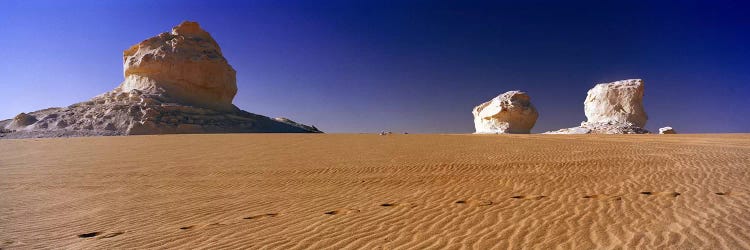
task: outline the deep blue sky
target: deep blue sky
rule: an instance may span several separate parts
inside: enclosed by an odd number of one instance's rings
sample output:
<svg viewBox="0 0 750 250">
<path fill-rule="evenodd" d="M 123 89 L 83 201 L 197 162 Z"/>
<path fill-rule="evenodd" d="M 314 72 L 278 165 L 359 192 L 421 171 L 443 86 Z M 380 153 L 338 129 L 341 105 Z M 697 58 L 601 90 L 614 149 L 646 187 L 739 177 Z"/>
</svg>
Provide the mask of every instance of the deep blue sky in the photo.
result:
<svg viewBox="0 0 750 250">
<path fill-rule="evenodd" d="M 256 1 L 250 4 L 239 1 L 56 1 L 4 0 L 0 14 L 0 118 L 10 118 L 18 113 L 79 102 L 116 87 L 122 80 L 122 51 L 132 45 L 171 28 L 184 20 L 198 21 L 219 43 L 225 56 L 237 72 L 239 92 L 233 103 L 244 110 L 273 117 L 284 116 L 299 122 L 315 125 L 326 132 L 369 132 L 385 130 L 431 133 L 473 133 L 471 108 L 505 91 L 519 89 L 527 91 L 540 114 L 533 133 L 578 125 L 585 117 L 582 104 L 588 90 L 596 83 L 641 77 L 646 83 L 645 107 L 649 117 L 647 128 L 653 131 L 670 124 L 679 132 L 750 132 L 750 7 L 742 1 L 621 1 L 599 1 L 568 3 L 537 1 L 519 3 L 452 1 Z"/>
</svg>

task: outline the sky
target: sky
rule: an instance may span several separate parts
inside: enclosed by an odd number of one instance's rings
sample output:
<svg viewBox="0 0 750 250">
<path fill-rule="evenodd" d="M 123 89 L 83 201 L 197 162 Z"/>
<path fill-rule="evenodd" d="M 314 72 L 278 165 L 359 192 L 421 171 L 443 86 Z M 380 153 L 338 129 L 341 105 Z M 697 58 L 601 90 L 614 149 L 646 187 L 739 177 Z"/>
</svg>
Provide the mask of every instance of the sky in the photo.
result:
<svg viewBox="0 0 750 250">
<path fill-rule="evenodd" d="M 0 17 L 0 119 L 11 118 L 19 113 L 74 104 L 110 90 L 123 82 L 122 51 L 143 40 L 167 31 L 184 20 L 198 21 L 221 46 L 223 54 L 237 72 L 238 93 L 233 103 L 243 110 L 272 117 L 286 117 L 334 134 L 387 131 L 418 133 L 472 133 L 473 128 L 472 108 L 508 90 L 526 90 L 540 115 L 532 132 L 536 133 L 576 126 L 586 119 L 582 106 L 588 89 L 599 83 L 636 78 L 645 79 L 644 105 L 649 118 L 646 128 L 656 132 L 659 127 L 672 126 L 679 133 L 750 133 L 750 4 L 740 1 L 316 1 L 143 1 L 72 1 L 3 0 Z"/>
</svg>

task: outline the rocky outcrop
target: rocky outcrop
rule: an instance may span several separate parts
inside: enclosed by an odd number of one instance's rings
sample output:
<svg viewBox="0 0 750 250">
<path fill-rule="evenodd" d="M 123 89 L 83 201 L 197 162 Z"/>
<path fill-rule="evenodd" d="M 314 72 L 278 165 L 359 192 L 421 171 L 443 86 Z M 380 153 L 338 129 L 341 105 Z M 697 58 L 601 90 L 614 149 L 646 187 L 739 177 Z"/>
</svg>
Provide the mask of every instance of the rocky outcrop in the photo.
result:
<svg viewBox="0 0 750 250">
<path fill-rule="evenodd" d="M 610 122 L 608 123 L 594 122 L 594 123 L 583 121 L 579 127 L 566 128 L 554 131 L 548 131 L 543 134 L 646 134 L 651 133 L 643 128 L 642 128 L 631 123 L 614 123 Z"/>
<path fill-rule="evenodd" d="M 530 97 L 525 92 L 517 91 L 509 91 L 498 96 L 487 102 L 481 104 L 473 109 L 472 113 L 474 117 L 474 121 L 476 133 L 482 134 L 491 133 L 517 133 L 528 134 L 533 127 L 538 117 L 538 113 L 530 101 Z"/>
<path fill-rule="evenodd" d="M 295 133 L 320 132 L 317 128 L 297 123 L 285 118 L 273 119 L 243 111 L 231 104 L 237 90 L 234 71 L 224 58 L 216 42 L 195 22 L 183 22 L 168 33 L 164 33 L 139 43 L 124 52 L 125 81 L 115 89 L 86 101 L 63 108 L 51 108 L 28 113 L 22 113 L 11 120 L 0 121 L 0 138 L 120 135 L 164 134 L 185 133 L 242 133 L 265 132 L 291 132 Z"/>
<path fill-rule="evenodd" d="M 15 116 L 7 127 L 7 129 L 22 129 L 28 126 L 33 124 L 38 121 L 37 118 L 31 115 L 25 113 L 21 113 L 16 116 Z"/>
<path fill-rule="evenodd" d="M 663 128 L 659 128 L 659 134 L 676 134 L 676 131 L 671 127 L 661 127 Z"/>
<path fill-rule="evenodd" d="M 602 123 L 623 124 L 630 123 L 639 127 L 644 127 L 648 118 L 643 106 L 644 86 L 642 79 L 630 79 L 607 83 L 597 84 L 594 88 L 590 89 L 584 102 L 584 111 L 589 123 Z"/>
<path fill-rule="evenodd" d="M 648 118 L 643 106 L 644 86 L 643 80 L 639 79 L 630 79 L 607 83 L 598 84 L 587 92 L 587 96 L 584 102 L 584 109 L 587 121 L 581 123 L 579 127 L 568 128 L 546 132 L 546 134 L 586 134 L 590 133 L 601 134 L 641 134 L 650 133 L 644 127 Z"/>
<path fill-rule="evenodd" d="M 309 131 L 315 131 L 320 132 L 320 130 L 314 126 L 309 126 L 304 124 L 298 123 L 287 118 L 283 117 L 276 117 L 278 118 L 273 118 L 273 120 L 299 128 Z"/>
</svg>

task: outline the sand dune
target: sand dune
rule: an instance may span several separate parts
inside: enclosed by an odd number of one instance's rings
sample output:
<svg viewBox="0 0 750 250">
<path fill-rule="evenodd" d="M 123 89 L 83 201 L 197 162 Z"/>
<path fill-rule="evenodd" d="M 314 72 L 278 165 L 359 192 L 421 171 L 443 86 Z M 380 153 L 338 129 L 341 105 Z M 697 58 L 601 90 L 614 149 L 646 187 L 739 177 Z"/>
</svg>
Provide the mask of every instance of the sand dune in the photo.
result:
<svg viewBox="0 0 750 250">
<path fill-rule="evenodd" d="M 512 135 L 424 135 L 238 134 L 232 135 L 187 135 L 0 140 L 0 248 L 140 249 L 145 248 L 211 249 L 224 248 L 287 249 L 456 249 L 525 248 L 606 249 L 611 248 L 750 249 L 750 135 Z"/>
</svg>

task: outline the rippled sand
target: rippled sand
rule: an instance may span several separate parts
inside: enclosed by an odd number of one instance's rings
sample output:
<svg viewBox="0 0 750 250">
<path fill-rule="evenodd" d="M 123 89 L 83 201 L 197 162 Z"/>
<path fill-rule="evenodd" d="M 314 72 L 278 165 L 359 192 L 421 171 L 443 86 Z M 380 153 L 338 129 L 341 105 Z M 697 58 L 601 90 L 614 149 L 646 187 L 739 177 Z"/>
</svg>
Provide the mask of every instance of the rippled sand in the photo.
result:
<svg viewBox="0 0 750 250">
<path fill-rule="evenodd" d="M 695 135 L 630 135 L 626 136 L 562 135 L 403 135 L 245 134 L 241 135 L 178 135 L 14 140 L 0 140 L 0 248 L 72 248 L 131 249 L 154 248 L 204 249 L 235 248 L 304 249 L 351 249 L 514 248 L 678 248 L 683 249 L 750 248 L 750 134 Z"/>
</svg>

